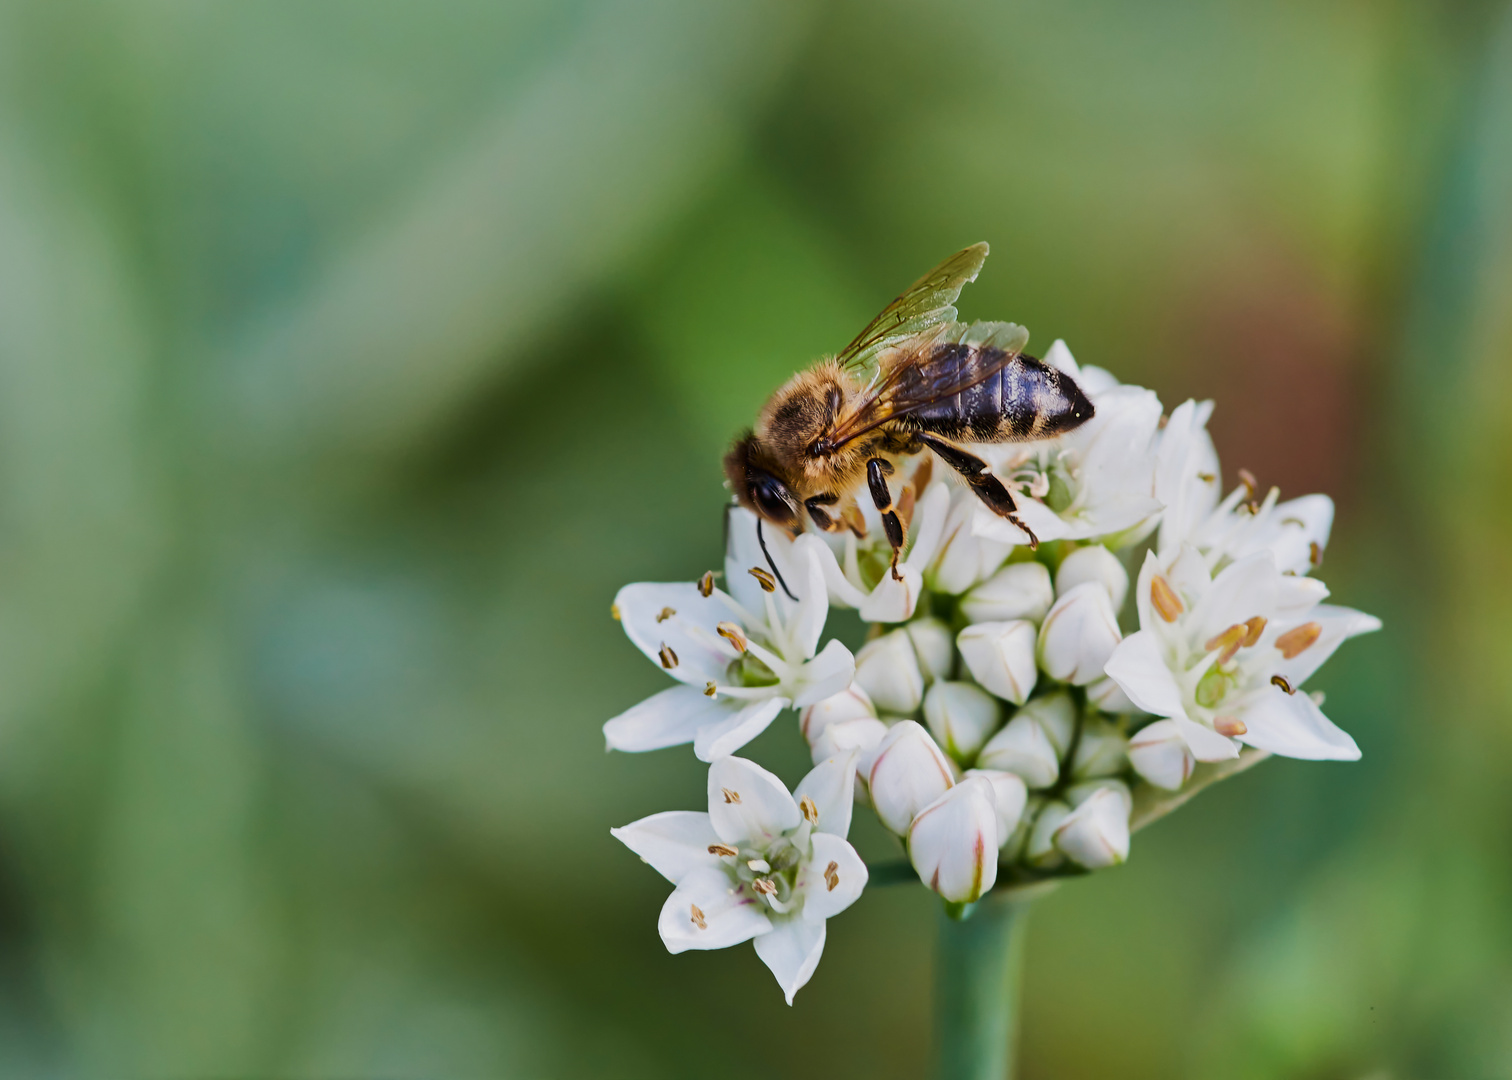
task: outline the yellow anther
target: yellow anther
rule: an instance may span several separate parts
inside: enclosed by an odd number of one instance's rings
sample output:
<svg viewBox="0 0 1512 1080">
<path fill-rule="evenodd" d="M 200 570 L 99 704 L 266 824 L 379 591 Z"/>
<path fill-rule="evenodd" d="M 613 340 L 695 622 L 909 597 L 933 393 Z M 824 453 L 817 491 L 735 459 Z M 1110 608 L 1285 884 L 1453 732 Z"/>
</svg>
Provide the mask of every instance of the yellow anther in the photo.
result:
<svg viewBox="0 0 1512 1080">
<path fill-rule="evenodd" d="M 1258 642 L 1267 624 L 1267 620 L 1262 616 L 1253 616 L 1244 623 L 1247 628 L 1247 632 L 1242 643 L 1242 647 L 1252 647 Z"/>
<path fill-rule="evenodd" d="M 812 825 L 817 827 L 819 820 L 819 814 L 817 806 L 813 799 L 809 795 L 804 795 L 800 801 L 799 807 L 803 817 Z"/>
<path fill-rule="evenodd" d="M 1215 719 L 1214 726 L 1217 733 L 1230 737 L 1242 736 L 1247 733 L 1247 726 L 1238 718 L 1227 716 L 1220 716 Z"/>
<path fill-rule="evenodd" d="M 708 852 L 713 855 L 727 857 L 734 857 L 738 855 L 738 850 L 734 847 L 721 843 L 717 843 L 708 846 Z"/>
<path fill-rule="evenodd" d="M 1286 694 L 1291 695 L 1295 693 L 1295 690 L 1284 676 L 1278 674 L 1272 676 L 1269 681 L 1273 685 L 1283 690 Z"/>
<path fill-rule="evenodd" d="M 776 592 L 776 582 L 774 577 L 768 570 L 758 567 L 753 567 L 748 571 L 752 576 L 756 578 L 763 590 L 768 593 Z"/>
<path fill-rule="evenodd" d="M 1241 468 L 1237 472 L 1238 477 L 1242 484 L 1246 487 L 1247 491 L 1248 500 L 1252 502 L 1258 490 L 1258 483 L 1255 477 L 1249 470 Z"/>
<path fill-rule="evenodd" d="M 707 930 L 707 925 L 705 915 L 696 904 L 690 904 L 691 920 L 700 930 Z"/>
<path fill-rule="evenodd" d="M 1216 474 L 1203 472 L 1197 474 L 1198 479 L 1206 483 L 1211 483 L 1216 482 L 1217 478 Z"/>
<path fill-rule="evenodd" d="M 777 891 L 777 887 L 771 880 L 763 878 L 759 878 L 752 882 L 753 889 L 759 893 L 768 896 L 774 896 Z"/>
<path fill-rule="evenodd" d="M 703 691 L 704 695 L 712 698 L 717 695 L 717 687 L 715 683 L 709 680 L 706 684 L 705 690 Z"/>
<path fill-rule="evenodd" d="M 616 621 L 620 621 L 622 617 L 620 609 L 617 604 L 611 604 L 611 617 Z"/>
<path fill-rule="evenodd" d="M 710 571 L 703 574 L 698 583 L 698 589 L 701 595 L 706 598 L 712 595 L 714 584 L 714 572 Z"/>
<path fill-rule="evenodd" d="M 666 669 L 670 670 L 678 666 L 679 660 L 674 650 L 665 643 L 662 643 L 658 654 L 661 665 Z"/>
<path fill-rule="evenodd" d="M 728 621 L 717 623 L 716 630 L 719 635 L 727 640 L 735 647 L 737 651 L 743 653 L 747 651 L 748 641 L 743 630 L 738 624 Z"/>
<path fill-rule="evenodd" d="M 1309 547 L 1309 558 L 1310 564 L 1314 567 L 1320 566 L 1322 561 L 1322 549 L 1317 541 L 1311 541 Z"/>
<path fill-rule="evenodd" d="M 727 788 L 721 788 L 725 804 L 741 804 L 741 798 L 738 792 L 734 792 Z"/>
<path fill-rule="evenodd" d="M 835 887 L 839 884 L 838 867 L 838 863 L 832 860 L 826 868 L 823 876 L 827 886 L 827 891 L 833 891 Z"/>
<path fill-rule="evenodd" d="M 660 623 L 676 615 L 675 609 L 668 607 L 663 607 L 656 617 L 656 622 Z"/>
<path fill-rule="evenodd" d="M 1275 646 L 1282 654 L 1284 658 L 1290 660 L 1313 645 L 1320 638 L 1322 627 L 1318 622 L 1308 622 L 1289 631 L 1276 639 Z"/>
<path fill-rule="evenodd" d="M 1165 579 L 1156 575 L 1151 582 L 1151 602 L 1165 622 L 1174 622 L 1184 610 L 1184 605 Z"/>
</svg>

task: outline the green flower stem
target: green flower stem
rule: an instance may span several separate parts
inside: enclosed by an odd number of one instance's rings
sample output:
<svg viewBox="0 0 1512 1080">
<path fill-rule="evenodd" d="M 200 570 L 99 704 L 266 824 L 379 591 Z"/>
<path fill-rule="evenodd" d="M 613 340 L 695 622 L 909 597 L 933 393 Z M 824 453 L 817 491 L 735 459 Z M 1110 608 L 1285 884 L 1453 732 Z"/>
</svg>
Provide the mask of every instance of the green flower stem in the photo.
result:
<svg viewBox="0 0 1512 1080">
<path fill-rule="evenodd" d="M 935 978 L 936 1075 L 943 1080 L 1011 1080 L 1016 1056 L 1018 1009 L 1028 901 L 991 893 L 955 918 L 950 912 L 941 914 Z"/>
</svg>

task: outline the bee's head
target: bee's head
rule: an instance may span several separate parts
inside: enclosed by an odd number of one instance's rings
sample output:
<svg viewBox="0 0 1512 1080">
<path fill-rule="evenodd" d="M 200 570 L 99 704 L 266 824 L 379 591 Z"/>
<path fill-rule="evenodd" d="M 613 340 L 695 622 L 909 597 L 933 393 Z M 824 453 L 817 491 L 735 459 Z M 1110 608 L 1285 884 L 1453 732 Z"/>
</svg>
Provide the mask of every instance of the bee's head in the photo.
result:
<svg viewBox="0 0 1512 1080">
<path fill-rule="evenodd" d="M 781 479 L 775 466 L 764 452 L 760 442 L 754 434 L 749 431 L 735 441 L 724 460 L 724 468 L 730 487 L 740 504 L 776 526 L 791 528 L 798 524 L 798 501 L 789 485 Z"/>
</svg>

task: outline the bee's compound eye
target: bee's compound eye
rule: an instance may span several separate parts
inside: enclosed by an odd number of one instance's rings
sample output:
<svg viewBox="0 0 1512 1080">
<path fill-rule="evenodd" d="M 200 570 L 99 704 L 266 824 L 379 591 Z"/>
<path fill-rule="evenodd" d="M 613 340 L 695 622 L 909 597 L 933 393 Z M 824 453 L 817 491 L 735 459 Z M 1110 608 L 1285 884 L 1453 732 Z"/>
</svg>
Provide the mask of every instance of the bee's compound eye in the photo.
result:
<svg viewBox="0 0 1512 1080">
<path fill-rule="evenodd" d="M 797 521 L 796 508 L 786 486 L 779 480 L 769 474 L 753 471 L 750 476 L 750 492 L 752 500 L 761 516 L 777 525 L 790 526 Z"/>
</svg>

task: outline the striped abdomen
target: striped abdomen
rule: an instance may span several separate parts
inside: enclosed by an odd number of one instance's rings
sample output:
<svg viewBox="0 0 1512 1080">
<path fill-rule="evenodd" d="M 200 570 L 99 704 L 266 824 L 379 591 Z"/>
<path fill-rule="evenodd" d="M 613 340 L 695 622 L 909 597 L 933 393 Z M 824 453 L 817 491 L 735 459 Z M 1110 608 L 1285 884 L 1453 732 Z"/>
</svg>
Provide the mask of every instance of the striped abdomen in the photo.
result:
<svg viewBox="0 0 1512 1080">
<path fill-rule="evenodd" d="M 967 442 L 1005 442 L 1047 438 L 1076 427 L 1093 417 L 1093 406 L 1071 377 L 1028 355 L 1019 355 L 977 385 L 913 410 L 899 422 L 901 426 Z M 1001 361 L 1004 353 L 992 347 L 962 343 L 939 346 L 927 367 L 936 372 L 964 366 L 991 366 Z"/>
</svg>

